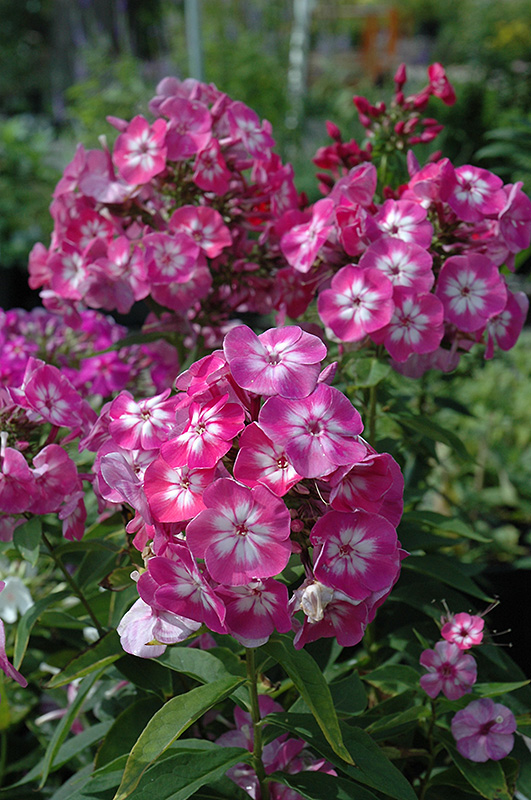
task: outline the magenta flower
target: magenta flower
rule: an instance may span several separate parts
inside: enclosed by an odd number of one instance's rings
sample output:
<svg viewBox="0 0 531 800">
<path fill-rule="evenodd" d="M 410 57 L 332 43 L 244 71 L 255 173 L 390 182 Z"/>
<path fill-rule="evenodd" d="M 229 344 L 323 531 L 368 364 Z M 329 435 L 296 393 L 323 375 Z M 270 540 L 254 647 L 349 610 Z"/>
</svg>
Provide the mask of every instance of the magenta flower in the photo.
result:
<svg viewBox="0 0 531 800">
<path fill-rule="evenodd" d="M 469 654 L 464 654 L 457 644 L 444 641 L 438 641 L 433 650 L 427 649 L 422 652 L 419 663 L 429 671 L 420 678 L 420 685 L 431 698 L 435 698 L 441 691 L 450 700 L 458 699 L 470 691 L 477 678 L 477 666 L 474 658 Z"/>
<path fill-rule="evenodd" d="M 147 450 L 160 447 L 161 443 L 167 439 L 168 429 L 175 421 L 175 409 L 178 401 L 176 397 L 169 398 L 170 390 L 168 389 L 160 395 L 136 402 L 128 391 L 121 392 L 112 403 L 110 410 L 111 421 L 109 427 L 109 431 L 115 442 L 125 449 L 142 449 Z"/>
<path fill-rule="evenodd" d="M 115 143 L 113 157 L 115 163 L 123 177 L 131 184 L 143 184 L 148 182 L 151 178 L 164 170 L 166 163 L 166 153 L 165 140 L 167 123 L 161 119 L 156 120 L 151 128 L 146 120 L 141 116 L 136 116 L 130 123 L 125 132 L 119 135 Z"/>
<path fill-rule="evenodd" d="M 425 209 L 417 203 L 405 200 L 386 200 L 376 216 L 375 220 L 382 232 L 388 236 L 397 238 L 405 242 L 414 243 L 424 248 L 428 248 L 432 242 L 433 228 L 431 224 L 426 218 L 427 214 Z"/>
<path fill-rule="evenodd" d="M 368 247 L 359 262 L 359 266 L 365 269 L 372 268 L 377 268 L 390 280 L 394 287 L 406 287 L 412 292 L 424 293 L 430 291 L 434 282 L 434 275 L 432 269 L 432 256 L 426 249 L 416 244 L 392 237 L 382 237 Z"/>
<path fill-rule="evenodd" d="M 495 265 L 485 256 L 473 253 L 467 255 L 453 256 L 447 259 L 440 272 L 436 289 L 436 294 L 442 302 L 445 310 L 445 319 L 463 331 L 472 332 L 484 326 L 488 318 L 501 312 L 505 307 L 507 296 L 507 289 Z"/>
<path fill-rule="evenodd" d="M 263 580 L 253 580 L 242 586 L 220 586 L 216 588 L 216 594 L 222 598 L 226 608 L 225 623 L 230 633 L 242 644 L 247 647 L 256 647 L 266 642 L 275 629 L 281 632 L 288 632 L 292 626 L 291 619 L 288 612 L 288 591 L 285 585 L 271 578 Z"/>
<path fill-rule="evenodd" d="M 359 341 L 368 334 L 386 325 L 390 321 L 394 308 L 393 297 L 393 283 L 377 268 L 364 269 L 353 265 L 347 265 L 339 270 L 333 277 L 330 288 L 320 292 L 318 299 L 318 312 L 325 325 L 342 341 Z"/>
<path fill-rule="evenodd" d="M 308 396 L 315 389 L 320 369 L 320 363 L 326 356 L 327 348 L 318 337 L 303 331 L 297 325 L 271 329 L 257 336 L 249 327 L 243 325 L 231 329 L 227 334 L 224 341 L 224 351 L 234 379 L 239 386 L 254 393 L 264 395 L 279 395 L 285 398 L 300 398 Z"/>
<path fill-rule="evenodd" d="M 469 165 L 464 165 L 455 169 L 456 184 L 452 193 L 448 199 L 448 203 L 459 218 L 467 222 L 479 222 L 487 215 L 495 216 L 504 209 L 507 199 L 502 189 L 503 183 L 500 178 L 487 170 Z"/>
<path fill-rule="evenodd" d="M 185 205 L 175 211 L 169 221 L 169 227 L 171 231 L 187 234 L 210 259 L 218 256 L 224 248 L 232 244 L 232 239 L 230 231 L 223 221 L 221 214 L 214 209 L 206 206 L 195 206 Z"/>
<path fill-rule="evenodd" d="M 485 762 L 490 759 L 496 761 L 502 759 L 510 753 L 514 745 L 514 733 L 516 729 L 516 721 L 512 712 L 505 706 L 495 702 L 489 698 L 482 698 L 471 702 L 467 706 L 456 713 L 451 722 L 451 730 L 459 752 L 464 757 L 475 762 Z"/>
<path fill-rule="evenodd" d="M 250 489 L 229 478 L 221 478 L 206 488 L 203 497 L 206 509 L 198 514 L 188 525 L 186 531 L 186 541 L 195 558 L 204 558 L 209 572 L 216 581 L 229 585 L 244 585 L 254 578 L 271 577 L 281 572 L 286 565 L 291 554 L 290 533 L 290 516 L 285 504 L 268 489 L 260 485 Z"/>
<path fill-rule="evenodd" d="M 366 453 L 366 447 L 357 439 L 363 428 L 359 413 L 339 390 L 320 383 L 310 396 L 297 400 L 288 400 L 277 397 L 269 398 L 260 411 L 259 424 L 274 444 L 283 448 L 289 460 L 298 474 L 304 477 L 321 477 L 332 472 L 339 466 L 354 463 L 363 459 Z"/>
<path fill-rule="evenodd" d="M 245 428 L 239 440 L 239 449 L 233 469 L 234 477 L 242 483 L 251 487 L 261 483 L 266 486 L 278 496 L 284 496 L 301 478 L 290 463 L 283 449 L 275 445 L 255 422 Z"/>
<path fill-rule="evenodd" d="M 471 615 L 465 612 L 461 612 L 450 616 L 441 629 L 441 635 L 446 641 L 455 643 L 462 650 L 466 650 L 475 645 L 482 643 L 484 622 L 483 618 L 476 615 Z"/>
<path fill-rule="evenodd" d="M 368 607 L 366 603 L 355 600 L 337 589 L 333 589 L 319 582 L 307 579 L 294 593 L 291 603 L 292 612 L 303 611 L 305 616 L 302 626 L 298 627 L 294 640 L 294 649 L 300 649 L 307 643 L 323 638 L 336 637 L 339 645 L 346 647 L 355 645 L 362 639 L 368 620 Z"/>
<path fill-rule="evenodd" d="M 417 354 L 434 352 L 438 347 L 443 337 L 444 331 L 443 321 L 444 315 L 444 308 L 439 298 L 431 294 L 413 294 L 411 289 L 400 287 L 395 289 L 393 297 L 395 308 L 390 322 L 384 327 L 372 333 L 373 340 L 379 344 L 383 343 L 393 359 L 398 362 L 405 362 L 413 352 Z"/>
<path fill-rule="evenodd" d="M 484 358 L 489 359 L 493 357 L 495 344 L 503 351 L 510 350 L 516 343 L 525 322 L 529 306 L 529 300 L 524 292 L 512 293 L 508 288 L 506 307 L 499 313 L 489 318 L 486 328 L 487 342 Z"/>
<path fill-rule="evenodd" d="M 329 511 L 320 518 L 311 531 L 310 539 L 314 547 L 314 573 L 317 580 L 344 593 L 356 601 L 364 600 L 374 591 L 380 591 L 393 585 L 398 575 L 400 568 L 397 537 L 395 529 L 384 517 L 361 510 L 351 512 Z"/>
<path fill-rule="evenodd" d="M 214 474 L 214 469 L 192 469 L 187 466 L 176 468 L 172 467 L 160 456 L 147 468 L 144 478 L 144 489 L 153 518 L 160 522 L 174 522 L 190 519 L 205 508 L 202 498 L 203 491 L 212 481 Z"/>
<path fill-rule="evenodd" d="M 190 237 L 182 233 L 177 233 L 172 236 L 162 233 L 154 233 L 145 236 L 144 241 L 146 249 L 146 265 L 148 274 L 151 281 L 158 284 L 183 283 L 191 279 L 194 271 L 199 254 L 199 247 Z"/>
<path fill-rule="evenodd" d="M 183 97 L 174 96 L 164 101 L 159 109 L 161 113 L 170 118 L 166 139 L 168 160 L 175 161 L 188 159 L 202 149 L 209 141 L 211 137 L 211 118 L 208 108 L 202 103 L 187 99 Z"/>
<path fill-rule="evenodd" d="M 296 225 L 287 233 L 282 236 L 281 243 L 281 249 L 289 264 L 295 269 L 303 273 L 309 272 L 321 247 L 324 243 L 333 229 L 333 225 L 329 224 L 334 206 L 333 200 L 327 199 L 320 200 L 313 206 L 311 222 Z"/>
</svg>

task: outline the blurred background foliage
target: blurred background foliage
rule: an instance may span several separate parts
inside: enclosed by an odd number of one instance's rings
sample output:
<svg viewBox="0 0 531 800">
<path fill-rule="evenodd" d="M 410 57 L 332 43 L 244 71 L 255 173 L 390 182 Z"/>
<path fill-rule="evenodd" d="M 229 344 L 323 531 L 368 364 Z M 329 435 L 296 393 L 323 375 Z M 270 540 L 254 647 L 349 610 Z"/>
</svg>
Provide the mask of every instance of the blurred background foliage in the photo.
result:
<svg viewBox="0 0 531 800">
<path fill-rule="evenodd" d="M 391 97 L 394 71 L 400 62 L 407 63 L 410 92 L 426 84 L 426 66 L 441 60 L 457 90 L 457 104 L 450 109 L 437 102 L 427 115 L 436 117 L 447 126 L 433 146 L 415 149 L 420 162 L 439 147 L 456 165 L 473 162 L 497 172 L 506 181 L 523 180 L 526 192 L 531 192 L 531 0 L 374 0 L 307 0 L 308 29 L 299 53 L 303 57 L 298 96 L 294 96 L 292 74 L 296 12 L 305 6 L 304 0 L 199 0 L 203 76 L 234 98 L 243 101 L 271 122 L 281 156 L 294 163 L 297 186 L 313 200 L 319 198 L 311 159 L 318 147 L 327 143 L 325 119 L 336 121 L 346 138 L 364 138 L 352 102 L 353 94 L 367 95 L 372 102 Z M 80 140 L 88 147 L 96 147 L 103 133 L 111 140 L 118 134 L 104 119 L 109 114 L 126 118 L 146 112 L 157 82 L 166 75 L 189 76 L 190 68 L 185 0 L 0 0 L 0 275 L 0 306 L 34 306 L 39 299 L 26 288 L 27 255 L 36 241 L 48 242 L 52 225 L 48 210 L 52 190 Z M 486 363 L 479 352 L 465 355 L 457 374 L 428 377 L 427 382 L 408 383 L 407 395 L 417 392 L 417 402 L 463 439 L 472 459 L 464 463 L 440 443 L 433 442 L 432 506 L 444 514 L 458 512 L 485 533 L 488 543 L 476 543 L 459 553 L 464 562 L 486 562 L 491 569 L 509 564 L 524 568 L 531 567 L 531 407 L 529 403 L 531 337 L 528 328 L 515 349 Z M 510 288 L 528 290 L 530 263 L 525 253 Z"/>
</svg>

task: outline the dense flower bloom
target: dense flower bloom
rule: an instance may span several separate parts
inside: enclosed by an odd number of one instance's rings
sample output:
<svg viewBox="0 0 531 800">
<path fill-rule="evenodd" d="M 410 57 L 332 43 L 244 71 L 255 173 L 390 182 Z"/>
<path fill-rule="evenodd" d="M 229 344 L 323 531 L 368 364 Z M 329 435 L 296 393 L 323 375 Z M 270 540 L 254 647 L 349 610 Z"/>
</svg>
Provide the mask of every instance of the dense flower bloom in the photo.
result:
<svg viewBox="0 0 531 800">
<path fill-rule="evenodd" d="M 477 678 L 477 666 L 474 658 L 470 655 L 463 652 L 457 644 L 445 641 L 436 643 L 434 650 L 428 649 L 424 650 L 420 658 L 420 664 L 429 671 L 420 678 L 420 685 L 430 697 L 435 698 L 441 691 L 450 700 L 458 699 L 470 691 Z"/>
<path fill-rule="evenodd" d="M 473 762 L 485 762 L 490 759 L 499 761 L 510 753 L 514 745 L 514 733 L 516 729 L 516 721 L 514 715 L 507 707 L 488 698 L 482 698 L 471 702 L 467 706 L 456 713 L 451 722 L 451 730 L 460 754 Z"/>
</svg>

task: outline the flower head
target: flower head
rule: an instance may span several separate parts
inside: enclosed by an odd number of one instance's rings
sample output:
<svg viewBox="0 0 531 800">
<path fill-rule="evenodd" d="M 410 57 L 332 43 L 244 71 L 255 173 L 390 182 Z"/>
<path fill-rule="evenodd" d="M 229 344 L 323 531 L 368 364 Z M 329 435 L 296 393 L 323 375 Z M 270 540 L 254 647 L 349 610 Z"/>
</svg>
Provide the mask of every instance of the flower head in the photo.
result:
<svg viewBox="0 0 531 800">
<path fill-rule="evenodd" d="M 516 728 L 516 722 L 513 713 L 505 706 L 495 702 L 489 698 L 482 698 L 468 704 L 465 708 L 457 712 L 451 721 L 451 730 L 460 754 L 473 762 L 485 762 L 490 759 L 499 761 L 510 753 L 514 745 L 514 732 Z"/>
<path fill-rule="evenodd" d="M 421 655 L 420 660 L 421 665 L 427 668 L 428 672 L 420 678 L 420 685 L 430 697 L 435 698 L 441 691 L 450 700 L 458 699 L 471 690 L 472 685 L 477 681 L 477 668 L 475 660 L 471 655 L 463 653 L 457 644 L 444 641 L 435 644 L 435 649 L 425 649 Z"/>
</svg>

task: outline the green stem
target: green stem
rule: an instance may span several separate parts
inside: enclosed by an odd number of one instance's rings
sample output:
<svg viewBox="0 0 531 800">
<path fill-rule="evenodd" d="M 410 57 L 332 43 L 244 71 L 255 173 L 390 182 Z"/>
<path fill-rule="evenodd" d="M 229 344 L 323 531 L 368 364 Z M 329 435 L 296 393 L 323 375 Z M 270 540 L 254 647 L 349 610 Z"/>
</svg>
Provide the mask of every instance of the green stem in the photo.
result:
<svg viewBox="0 0 531 800">
<path fill-rule="evenodd" d="M 42 536 L 44 542 L 49 552 L 51 557 L 56 565 L 61 571 L 66 581 L 74 593 L 79 599 L 86 610 L 94 626 L 97 630 L 100 638 L 106 633 L 94 613 L 87 599 L 62 562 L 60 558 L 56 555 L 52 544 L 43 531 Z"/>
<path fill-rule="evenodd" d="M 426 792 L 429 786 L 429 782 L 435 761 L 435 757 L 433 736 L 433 732 L 436 720 L 436 704 L 432 699 L 431 704 L 432 713 L 427 734 L 428 744 L 428 751 L 430 754 L 428 763 L 425 774 L 419 788 L 419 800 L 424 800 Z"/>
<path fill-rule="evenodd" d="M 261 720 L 259 706 L 256 675 L 255 654 L 255 650 L 246 648 L 246 657 L 247 675 L 250 695 L 251 707 L 251 716 L 253 727 L 253 748 L 252 761 L 253 767 L 257 775 L 261 792 L 261 800 L 269 800 L 269 789 L 267 783 L 265 770 L 262 759 L 262 739 Z"/>
</svg>

